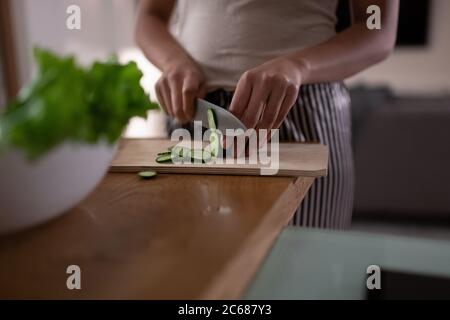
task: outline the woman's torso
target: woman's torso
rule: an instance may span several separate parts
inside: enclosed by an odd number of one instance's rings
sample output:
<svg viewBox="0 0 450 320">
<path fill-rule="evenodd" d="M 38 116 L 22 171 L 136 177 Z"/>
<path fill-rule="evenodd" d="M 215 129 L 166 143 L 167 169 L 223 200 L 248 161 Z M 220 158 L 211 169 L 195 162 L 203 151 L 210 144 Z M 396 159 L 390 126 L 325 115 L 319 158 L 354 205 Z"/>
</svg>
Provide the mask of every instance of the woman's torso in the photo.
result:
<svg viewBox="0 0 450 320">
<path fill-rule="evenodd" d="M 236 84 L 243 72 L 276 57 L 323 42 L 335 35 L 336 12 L 337 0 L 178 0 L 176 15 L 175 36 L 189 53 L 201 66 L 206 74 L 208 89 L 222 88 L 230 90 L 234 89 Z"/>
</svg>

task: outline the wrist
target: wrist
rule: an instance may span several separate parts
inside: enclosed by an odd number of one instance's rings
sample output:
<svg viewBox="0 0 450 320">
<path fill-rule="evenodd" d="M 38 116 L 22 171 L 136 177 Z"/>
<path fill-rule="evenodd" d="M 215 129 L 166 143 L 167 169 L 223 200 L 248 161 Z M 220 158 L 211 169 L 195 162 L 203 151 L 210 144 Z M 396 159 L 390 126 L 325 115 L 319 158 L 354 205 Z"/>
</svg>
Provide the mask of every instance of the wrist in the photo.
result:
<svg viewBox="0 0 450 320">
<path fill-rule="evenodd" d="M 309 81 L 311 70 L 309 63 L 302 57 L 296 56 L 292 55 L 294 56 L 288 56 L 287 58 L 293 65 L 295 69 L 299 72 L 301 79 L 301 84 L 305 84 L 309 83 Z"/>
<path fill-rule="evenodd" d="M 164 63 L 162 70 L 162 72 L 168 72 L 172 70 L 181 69 L 179 68 L 186 69 L 194 69 L 198 70 L 200 69 L 192 58 L 188 57 L 189 56 L 183 57 L 178 56 L 176 57 L 168 57 L 166 63 Z"/>
</svg>

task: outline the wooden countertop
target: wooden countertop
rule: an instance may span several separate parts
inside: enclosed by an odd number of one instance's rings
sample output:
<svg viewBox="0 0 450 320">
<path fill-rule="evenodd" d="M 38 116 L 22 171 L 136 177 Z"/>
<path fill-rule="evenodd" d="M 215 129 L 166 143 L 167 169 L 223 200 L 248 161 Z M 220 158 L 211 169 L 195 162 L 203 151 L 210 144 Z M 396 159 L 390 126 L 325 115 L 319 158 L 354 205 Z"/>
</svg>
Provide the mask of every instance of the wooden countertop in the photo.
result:
<svg viewBox="0 0 450 320">
<path fill-rule="evenodd" d="M 280 231 L 290 219 L 314 180 L 310 177 L 291 178 L 280 177 L 195 175 L 159 175 L 155 180 L 141 180 L 133 173 L 109 173 L 95 191 L 77 207 L 65 215 L 47 224 L 15 235 L 0 237 L 0 298 L 77 299 L 159 299 L 240 298 Z M 68 290 L 66 285 L 68 265 L 78 265 L 81 269 L 81 290 Z"/>
</svg>

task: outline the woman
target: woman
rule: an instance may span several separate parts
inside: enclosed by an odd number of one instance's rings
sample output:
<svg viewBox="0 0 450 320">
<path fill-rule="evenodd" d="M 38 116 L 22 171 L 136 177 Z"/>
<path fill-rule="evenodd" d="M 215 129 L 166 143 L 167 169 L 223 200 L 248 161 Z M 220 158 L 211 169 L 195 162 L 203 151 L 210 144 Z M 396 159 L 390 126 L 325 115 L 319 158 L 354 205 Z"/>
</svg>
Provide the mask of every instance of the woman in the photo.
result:
<svg viewBox="0 0 450 320">
<path fill-rule="evenodd" d="M 280 141 L 319 142 L 329 145 L 330 153 L 329 175 L 315 183 L 291 222 L 296 225 L 328 228 L 348 228 L 351 221 L 353 194 L 353 170 L 351 140 L 350 101 L 343 80 L 385 59 L 395 45 L 399 0 L 355 0 L 351 2 L 353 25 L 339 34 L 335 33 L 337 0 L 142 0 L 136 28 L 137 41 L 148 59 L 162 71 L 162 75 L 156 86 L 157 97 L 166 112 L 180 123 L 188 123 L 194 115 L 194 101 L 196 97 L 203 97 L 230 110 L 249 128 L 262 129 L 280 128 Z M 367 9 L 370 5 L 377 5 L 381 10 L 381 29 L 369 30 L 366 23 L 368 18 Z M 174 37 L 169 30 L 169 24 L 176 4 L 178 22 Z"/>
</svg>

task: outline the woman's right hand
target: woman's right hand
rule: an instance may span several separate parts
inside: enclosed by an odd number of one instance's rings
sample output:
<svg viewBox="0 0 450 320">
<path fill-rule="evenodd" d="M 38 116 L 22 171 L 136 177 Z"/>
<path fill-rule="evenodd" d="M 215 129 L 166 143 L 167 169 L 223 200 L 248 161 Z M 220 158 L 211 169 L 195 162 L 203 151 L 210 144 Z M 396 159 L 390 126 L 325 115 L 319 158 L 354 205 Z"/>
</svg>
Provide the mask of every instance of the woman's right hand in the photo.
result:
<svg viewBox="0 0 450 320">
<path fill-rule="evenodd" d="M 192 120 L 195 109 L 195 98 L 204 98 L 205 92 L 205 77 L 201 69 L 193 61 L 180 61 L 169 66 L 164 70 L 162 75 L 156 84 L 156 93 L 159 101 L 162 107 L 168 115 L 175 118 L 180 122 L 184 124 Z"/>
</svg>

